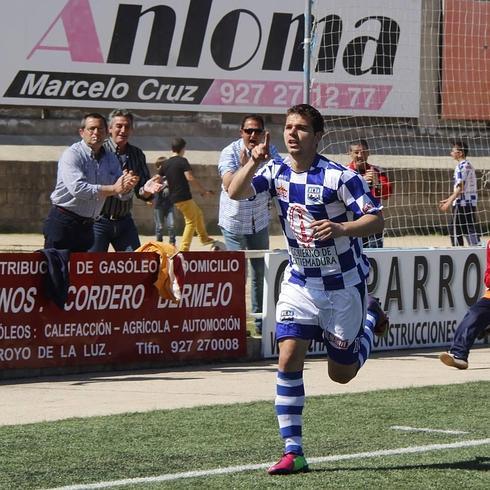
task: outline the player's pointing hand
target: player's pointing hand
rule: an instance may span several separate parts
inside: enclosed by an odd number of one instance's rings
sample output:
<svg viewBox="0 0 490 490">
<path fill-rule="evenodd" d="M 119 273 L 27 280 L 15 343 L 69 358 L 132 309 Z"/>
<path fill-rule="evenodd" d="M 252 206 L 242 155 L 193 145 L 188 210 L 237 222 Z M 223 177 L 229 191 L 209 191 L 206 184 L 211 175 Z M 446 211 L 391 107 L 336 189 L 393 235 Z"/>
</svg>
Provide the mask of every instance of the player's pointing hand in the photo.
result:
<svg viewBox="0 0 490 490">
<path fill-rule="evenodd" d="M 260 143 L 253 148 L 251 157 L 255 163 L 261 163 L 270 159 L 270 152 L 269 148 L 270 142 L 270 134 L 267 130 L 265 133 L 264 142 Z"/>
</svg>

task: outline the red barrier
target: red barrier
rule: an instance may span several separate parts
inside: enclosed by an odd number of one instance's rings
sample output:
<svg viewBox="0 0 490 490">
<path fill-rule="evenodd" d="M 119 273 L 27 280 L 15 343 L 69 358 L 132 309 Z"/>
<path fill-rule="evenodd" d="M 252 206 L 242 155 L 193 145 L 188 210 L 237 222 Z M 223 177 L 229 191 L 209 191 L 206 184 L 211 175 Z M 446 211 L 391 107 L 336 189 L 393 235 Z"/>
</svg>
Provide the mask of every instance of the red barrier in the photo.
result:
<svg viewBox="0 0 490 490">
<path fill-rule="evenodd" d="M 73 253 L 70 258 L 70 282 L 68 298 L 62 310 L 47 298 L 43 278 L 47 271 L 47 262 L 41 253 L 16 253 L 0 254 L 0 370 L 15 369 L 114 364 L 119 365 L 150 362 L 173 363 L 177 361 L 229 359 L 243 357 L 246 353 L 245 257 L 242 252 L 184 252 L 185 283 L 180 302 L 175 304 L 161 298 L 153 284 L 157 277 L 159 265 L 158 255 L 154 253 Z"/>
</svg>

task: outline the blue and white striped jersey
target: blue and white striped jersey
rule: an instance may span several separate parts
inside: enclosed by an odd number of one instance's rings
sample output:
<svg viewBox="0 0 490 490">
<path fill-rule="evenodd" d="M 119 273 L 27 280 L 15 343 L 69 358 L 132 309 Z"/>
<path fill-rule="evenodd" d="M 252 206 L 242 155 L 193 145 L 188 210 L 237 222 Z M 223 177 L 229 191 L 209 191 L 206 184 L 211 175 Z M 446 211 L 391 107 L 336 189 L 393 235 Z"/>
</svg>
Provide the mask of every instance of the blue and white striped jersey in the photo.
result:
<svg viewBox="0 0 490 490">
<path fill-rule="evenodd" d="M 288 281 L 311 289 L 334 290 L 357 285 L 368 277 L 369 263 L 362 250 L 362 238 L 342 237 L 321 241 L 315 240 L 313 236 L 314 232 L 310 225 L 314 220 L 328 219 L 334 222 L 342 222 L 353 221 L 366 214 L 378 214 L 382 208 L 378 200 L 373 197 L 364 179 L 357 173 L 318 154 L 309 171 L 298 173 L 291 168 L 289 160 L 271 160 L 256 173 L 252 183 L 256 193 L 269 191 L 275 203 L 289 250 L 289 263 L 284 275 Z"/>
<path fill-rule="evenodd" d="M 453 206 L 457 205 L 464 206 L 468 205 L 475 206 L 477 205 L 477 182 L 475 169 L 468 160 L 463 160 L 455 167 L 454 176 L 454 187 L 462 183 L 463 185 L 463 191 L 453 202 Z"/>
</svg>

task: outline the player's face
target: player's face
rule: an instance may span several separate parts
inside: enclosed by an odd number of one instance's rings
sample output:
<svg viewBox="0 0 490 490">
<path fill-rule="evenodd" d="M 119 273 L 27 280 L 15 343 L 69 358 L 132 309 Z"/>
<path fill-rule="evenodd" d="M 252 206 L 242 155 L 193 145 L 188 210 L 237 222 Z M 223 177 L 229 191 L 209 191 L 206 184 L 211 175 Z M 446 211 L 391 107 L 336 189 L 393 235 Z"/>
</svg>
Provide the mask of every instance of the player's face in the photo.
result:
<svg viewBox="0 0 490 490">
<path fill-rule="evenodd" d="M 308 118 L 298 114 L 291 114 L 287 116 L 284 131 L 284 142 L 289 153 L 292 157 L 303 156 L 310 156 L 316 153 L 317 146 L 323 133 L 319 132 L 315 133 L 312 125 Z"/>
<path fill-rule="evenodd" d="M 244 124 L 240 131 L 240 133 L 244 143 L 244 145 L 248 150 L 252 150 L 255 146 L 261 142 L 263 138 L 264 129 L 259 121 L 254 119 L 247 119 Z"/>
<path fill-rule="evenodd" d="M 123 148 L 127 145 L 129 138 L 133 131 L 130 119 L 126 117 L 122 116 L 117 116 L 112 119 L 111 124 L 109 128 L 109 132 L 110 136 L 113 141 L 119 148 Z"/>
<path fill-rule="evenodd" d="M 89 117 L 85 120 L 85 124 L 84 128 L 79 130 L 80 135 L 87 145 L 95 151 L 98 152 L 107 136 L 107 132 L 106 127 L 102 119 Z"/>
</svg>

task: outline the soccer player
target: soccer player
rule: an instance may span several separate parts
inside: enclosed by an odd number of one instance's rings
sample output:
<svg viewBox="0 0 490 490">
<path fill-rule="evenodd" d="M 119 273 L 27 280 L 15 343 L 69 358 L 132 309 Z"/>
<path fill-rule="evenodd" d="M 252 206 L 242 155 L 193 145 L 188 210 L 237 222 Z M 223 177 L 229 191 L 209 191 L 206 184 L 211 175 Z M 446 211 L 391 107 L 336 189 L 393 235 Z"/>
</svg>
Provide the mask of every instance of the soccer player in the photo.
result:
<svg viewBox="0 0 490 490">
<path fill-rule="evenodd" d="M 384 225 L 380 204 L 372 195 L 365 180 L 357 173 L 318 154 L 316 150 L 324 132 L 324 122 L 320 113 L 310 105 L 300 104 L 288 109 L 283 138 L 289 154 L 285 160 L 269 160 L 269 134 L 263 142 L 253 148 L 250 160 L 236 172 L 228 188 L 229 196 L 234 199 L 245 199 L 261 192 L 269 192 L 276 205 L 288 248 L 289 260 L 276 309 L 276 336 L 279 343 L 279 354 L 275 405 L 280 432 L 286 446 L 283 455 L 277 463 L 268 469 L 269 474 L 289 474 L 308 470 L 308 465 L 303 453 L 302 434 L 302 414 L 305 397 L 303 381 L 304 360 L 311 341 L 317 339 L 324 340 L 328 355 L 328 375 L 335 382 L 346 383 L 353 379 L 370 354 L 374 333 L 383 334 L 387 328 L 387 319 L 374 298 L 367 314 L 366 280 L 370 264 L 362 251 L 362 237 L 382 232 Z"/>
</svg>

